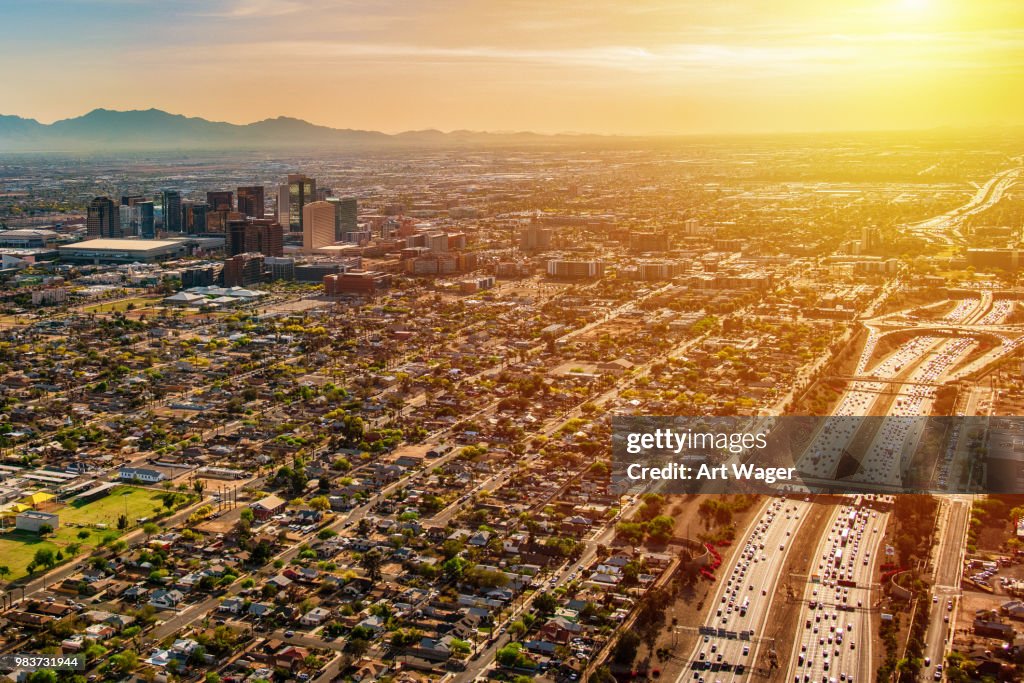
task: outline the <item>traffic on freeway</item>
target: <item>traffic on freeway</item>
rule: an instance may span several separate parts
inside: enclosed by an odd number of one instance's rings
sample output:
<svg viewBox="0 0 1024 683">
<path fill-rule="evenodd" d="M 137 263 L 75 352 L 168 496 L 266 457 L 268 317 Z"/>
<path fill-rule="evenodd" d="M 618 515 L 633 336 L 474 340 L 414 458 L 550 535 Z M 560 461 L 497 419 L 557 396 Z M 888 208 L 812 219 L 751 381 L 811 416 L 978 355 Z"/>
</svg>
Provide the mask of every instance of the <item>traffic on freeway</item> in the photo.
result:
<svg viewBox="0 0 1024 683">
<path fill-rule="evenodd" d="M 831 518 L 828 532 L 824 534 L 816 552 L 816 563 L 806 585 L 794 650 L 788 662 L 789 672 L 787 679 L 796 683 L 830 683 L 872 679 L 871 647 L 872 573 L 889 515 L 864 507 L 845 505 L 837 507 Z"/>
<path fill-rule="evenodd" d="M 719 587 L 699 635 L 698 641 L 679 680 L 710 681 L 746 681 L 752 668 L 767 657 L 771 643 L 761 638 L 791 544 L 810 508 L 810 503 L 771 497 L 763 506 L 741 550 L 737 554 L 730 570 Z"/>
</svg>

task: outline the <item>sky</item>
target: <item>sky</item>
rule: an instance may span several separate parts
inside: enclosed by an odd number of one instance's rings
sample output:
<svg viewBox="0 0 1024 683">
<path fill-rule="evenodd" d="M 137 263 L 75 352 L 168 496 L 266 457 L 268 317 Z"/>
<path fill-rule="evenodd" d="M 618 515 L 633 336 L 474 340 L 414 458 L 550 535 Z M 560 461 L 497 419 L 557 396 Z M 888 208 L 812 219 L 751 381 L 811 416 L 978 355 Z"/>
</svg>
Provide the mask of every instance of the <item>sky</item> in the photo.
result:
<svg viewBox="0 0 1024 683">
<path fill-rule="evenodd" d="M 656 134 L 678 134 L 876 130 L 1013 125 L 1024 122 L 1024 2 L 1016 0 L 377 0 L 0 0 L 0 61 L 4 74 L 0 112 L 51 122 L 95 109 L 158 109 L 237 124 L 286 115 L 329 126 L 395 132 L 418 129 Z"/>
</svg>

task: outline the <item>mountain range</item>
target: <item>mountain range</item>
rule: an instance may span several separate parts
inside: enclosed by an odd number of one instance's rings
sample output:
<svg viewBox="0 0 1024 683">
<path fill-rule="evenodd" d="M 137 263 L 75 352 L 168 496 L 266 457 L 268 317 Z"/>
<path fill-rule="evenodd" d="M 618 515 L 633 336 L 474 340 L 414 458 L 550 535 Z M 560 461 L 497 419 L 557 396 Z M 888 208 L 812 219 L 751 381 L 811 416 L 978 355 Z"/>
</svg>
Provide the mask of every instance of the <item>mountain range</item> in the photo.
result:
<svg viewBox="0 0 1024 683">
<path fill-rule="evenodd" d="M 603 139 L 600 135 L 544 135 L 530 132 L 494 133 L 460 130 L 447 133 L 436 130 L 411 131 L 395 134 L 367 130 L 339 129 L 316 125 L 300 119 L 281 117 L 241 125 L 173 114 L 157 109 L 121 111 L 96 109 L 84 115 L 45 124 L 32 119 L 9 115 L 0 115 L 0 152 L 97 152 L 120 151 L 211 150 L 276 150 L 411 147 L 444 147 L 478 145 L 540 144 Z"/>
</svg>

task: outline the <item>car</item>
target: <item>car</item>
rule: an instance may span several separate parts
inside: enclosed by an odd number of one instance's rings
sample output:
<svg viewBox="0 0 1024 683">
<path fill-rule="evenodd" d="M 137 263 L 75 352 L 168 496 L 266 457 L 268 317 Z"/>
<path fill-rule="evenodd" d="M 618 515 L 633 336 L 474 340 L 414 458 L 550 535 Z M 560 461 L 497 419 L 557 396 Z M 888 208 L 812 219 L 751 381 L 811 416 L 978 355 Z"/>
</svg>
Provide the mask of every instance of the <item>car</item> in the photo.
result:
<svg viewBox="0 0 1024 683">
<path fill-rule="evenodd" d="M 291 638 L 295 636 L 295 631 L 291 630 L 286 630 L 284 633 L 284 637 L 289 638 Z"/>
</svg>

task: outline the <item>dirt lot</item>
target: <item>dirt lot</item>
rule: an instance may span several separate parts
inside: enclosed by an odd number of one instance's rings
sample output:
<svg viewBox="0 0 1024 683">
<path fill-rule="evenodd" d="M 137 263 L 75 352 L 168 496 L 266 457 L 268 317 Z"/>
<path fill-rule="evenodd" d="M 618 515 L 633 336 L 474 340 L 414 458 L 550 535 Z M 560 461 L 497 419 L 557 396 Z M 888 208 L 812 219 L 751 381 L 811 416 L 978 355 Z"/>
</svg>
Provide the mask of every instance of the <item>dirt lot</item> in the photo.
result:
<svg viewBox="0 0 1024 683">
<path fill-rule="evenodd" d="M 715 582 L 699 579 L 689 588 L 684 590 L 666 609 L 666 619 L 665 626 L 652 653 L 644 643 L 638 648 L 635 667 L 642 669 L 645 661 L 648 671 L 660 670 L 660 680 L 674 681 L 683 670 L 697 637 L 696 631 L 675 629 L 674 625 L 687 627 L 704 622 L 707 601 L 713 596 L 717 586 L 718 577 Z M 676 520 L 675 534 L 696 538 L 697 534 L 705 530 L 697 514 L 697 509 L 706 496 L 679 497 L 678 502 L 669 502 L 671 514 Z M 734 515 L 733 522 L 737 529 L 736 538 L 745 538 L 747 528 L 764 502 L 759 500 L 745 511 Z M 728 566 L 739 545 L 733 544 L 718 549 L 723 558 L 723 566 Z M 655 653 L 664 647 L 671 655 L 666 659 L 659 659 Z"/>
</svg>

